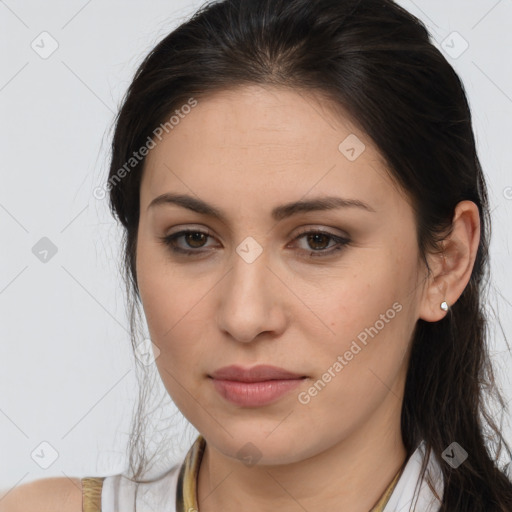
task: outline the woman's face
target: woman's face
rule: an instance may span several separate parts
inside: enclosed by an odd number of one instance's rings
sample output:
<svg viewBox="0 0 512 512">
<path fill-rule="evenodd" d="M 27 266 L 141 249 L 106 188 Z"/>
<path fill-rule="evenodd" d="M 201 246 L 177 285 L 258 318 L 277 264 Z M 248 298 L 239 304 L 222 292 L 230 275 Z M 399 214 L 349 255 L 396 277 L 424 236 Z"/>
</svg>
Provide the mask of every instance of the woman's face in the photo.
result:
<svg viewBox="0 0 512 512">
<path fill-rule="evenodd" d="M 136 266 L 141 297 L 152 341 L 160 351 L 156 364 L 168 392 L 181 411 L 213 447 L 228 456 L 239 457 L 252 450 L 262 464 L 290 463 L 310 457 L 353 436 L 371 435 L 372 429 L 398 429 L 409 343 L 424 300 L 424 270 L 420 262 L 412 207 L 387 175 L 383 161 L 369 138 L 318 96 L 292 90 L 249 86 L 216 94 L 200 101 L 148 153 L 142 183 Z M 210 376 L 217 370 L 233 364 L 248 368 L 263 364 L 276 366 L 303 377 L 279 397 L 247 396 L 250 385 L 231 384 L 232 395 L 226 395 Z M 185 195 L 219 212 L 222 218 L 167 201 L 151 202 L 164 194 Z M 331 208 L 307 208 L 308 203 L 332 197 Z M 182 235 L 166 246 L 162 239 L 188 229 L 197 234 Z M 302 201 L 307 206 L 286 207 Z"/>
</svg>

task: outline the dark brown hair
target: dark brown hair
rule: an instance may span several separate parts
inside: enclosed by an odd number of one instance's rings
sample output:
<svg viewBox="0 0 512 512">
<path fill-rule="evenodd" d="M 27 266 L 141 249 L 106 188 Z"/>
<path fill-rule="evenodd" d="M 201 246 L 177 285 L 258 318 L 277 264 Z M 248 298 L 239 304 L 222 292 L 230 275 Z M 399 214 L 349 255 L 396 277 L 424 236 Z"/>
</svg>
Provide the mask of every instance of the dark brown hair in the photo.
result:
<svg viewBox="0 0 512 512">
<path fill-rule="evenodd" d="M 257 84 L 323 92 L 324 97 L 341 106 L 380 149 L 392 176 L 410 198 L 416 218 L 419 250 L 428 269 L 426 253 L 441 250 L 440 242 L 449 231 L 455 207 L 462 200 L 472 200 L 480 209 L 481 237 L 471 278 L 461 296 L 442 320 L 433 324 L 419 319 L 413 337 L 401 419 L 403 441 L 409 456 L 423 439 L 428 453 L 433 453 L 441 465 L 445 487 L 441 511 L 503 512 L 512 510 L 512 484 L 498 464 L 503 447 L 511 453 L 489 409 L 492 403 L 505 411 L 505 403 L 495 383 L 488 352 L 484 292 L 489 280 L 488 265 L 490 222 L 486 185 L 476 150 L 470 110 L 460 78 L 433 44 L 423 23 L 390 0 L 225 0 L 208 4 L 161 41 L 142 62 L 130 86 L 116 121 L 109 178 L 110 208 L 123 225 L 127 290 L 133 293 L 131 308 L 133 334 L 134 312 L 140 312 L 135 265 L 140 187 L 144 158 L 114 182 L 134 152 L 155 137 L 155 128 L 168 120 L 170 115 L 192 98 L 199 100 L 214 92 L 247 84 Z M 136 446 L 144 440 L 140 404 L 134 424 L 129 464 L 135 481 L 145 474 L 144 454 L 136 464 Z M 470 454 L 467 460 L 456 469 L 443 461 L 440 454 L 455 440 Z"/>
</svg>

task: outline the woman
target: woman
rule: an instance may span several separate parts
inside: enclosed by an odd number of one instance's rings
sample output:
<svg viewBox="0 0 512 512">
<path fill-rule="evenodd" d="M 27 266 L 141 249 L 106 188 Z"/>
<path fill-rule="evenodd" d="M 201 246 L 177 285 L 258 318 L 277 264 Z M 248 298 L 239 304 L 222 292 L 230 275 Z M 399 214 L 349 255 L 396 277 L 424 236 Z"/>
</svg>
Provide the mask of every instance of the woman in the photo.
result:
<svg viewBox="0 0 512 512">
<path fill-rule="evenodd" d="M 287 510 L 413 511 L 512 511 L 512 485 L 499 461 L 502 448 L 509 449 L 486 407 L 491 396 L 505 405 L 494 385 L 487 351 L 482 300 L 488 263 L 489 221 L 486 187 L 476 151 L 469 107 L 459 77 L 430 41 L 423 24 L 390 0 L 226 0 L 209 4 L 158 44 L 140 66 L 117 118 L 108 186 L 112 210 L 125 228 L 125 260 L 129 289 L 144 308 L 159 374 L 172 400 L 200 433 L 183 462 L 156 478 L 146 479 L 147 461 L 132 452 L 129 474 L 82 478 L 83 510 L 154 510 L 188 512 Z M 133 432 L 141 432 L 142 417 Z M 72 507 L 79 510 L 76 492 Z"/>
</svg>

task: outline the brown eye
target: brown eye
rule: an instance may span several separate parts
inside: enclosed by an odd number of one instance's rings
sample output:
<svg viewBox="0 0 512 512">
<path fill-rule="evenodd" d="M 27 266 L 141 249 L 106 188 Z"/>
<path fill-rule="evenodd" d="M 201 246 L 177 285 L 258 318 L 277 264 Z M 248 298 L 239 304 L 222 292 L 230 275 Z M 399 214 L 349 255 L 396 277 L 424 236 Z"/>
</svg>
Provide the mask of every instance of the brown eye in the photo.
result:
<svg viewBox="0 0 512 512">
<path fill-rule="evenodd" d="M 164 245 L 170 248 L 172 252 L 188 255 L 198 254 L 205 251 L 201 251 L 202 248 L 206 247 L 206 243 L 211 236 L 207 233 L 196 230 L 185 230 L 160 238 L 160 239 Z M 179 239 L 183 239 L 184 244 L 178 244 Z"/>
<path fill-rule="evenodd" d="M 307 241 L 311 248 L 315 250 L 320 250 L 324 249 L 328 246 L 330 238 L 333 238 L 323 233 L 312 233 L 307 236 Z"/>
<path fill-rule="evenodd" d="M 307 247 L 302 248 L 303 251 L 309 252 L 308 256 L 313 257 L 326 257 L 331 255 L 335 252 L 340 250 L 351 242 L 348 238 L 341 237 L 328 232 L 313 230 L 305 231 L 295 238 L 295 241 L 302 239 L 306 239 Z M 329 246 L 330 242 L 334 242 L 330 247 Z"/>
<path fill-rule="evenodd" d="M 204 244 L 209 236 L 204 233 L 200 232 L 189 232 L 183 236 L 186 242 L 190 247 L 195 248 L 201 248 Z"/>
</svg>

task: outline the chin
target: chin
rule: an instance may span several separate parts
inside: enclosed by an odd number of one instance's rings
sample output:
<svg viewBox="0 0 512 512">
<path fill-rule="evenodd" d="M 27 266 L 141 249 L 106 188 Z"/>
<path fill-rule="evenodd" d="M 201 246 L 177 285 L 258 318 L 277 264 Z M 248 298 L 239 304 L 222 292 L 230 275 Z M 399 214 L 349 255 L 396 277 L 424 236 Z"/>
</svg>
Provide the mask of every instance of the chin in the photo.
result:
<svg viewBox="0 0 512 512">
<path fill-rule="evenodd" d="M 281 426 L 276 429 L 276 425 L 274 421 L 272 428 L 262 429 L 259 421 L 257 426 L 252 419 L 253 425 L 243 428 L 236 428 L 231 424 L 229 430 L 233 437 L 223 431 L 221 439 L 218 435 L 210 436 L 202 436 L 212 445 L 225 456 L 242 461 L 249 467 L 253 465 L 267 465 L 271 466 L 294 463 L 314 455 L 318 451 L 322 451 L 322 448 L 309 447 L 304 442 L 304 437 L 298 433 L 293 434 L 290 429 Z"/>
</svg>

